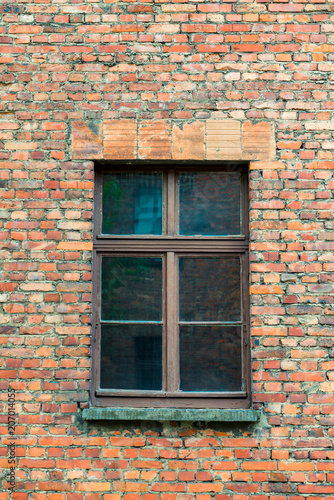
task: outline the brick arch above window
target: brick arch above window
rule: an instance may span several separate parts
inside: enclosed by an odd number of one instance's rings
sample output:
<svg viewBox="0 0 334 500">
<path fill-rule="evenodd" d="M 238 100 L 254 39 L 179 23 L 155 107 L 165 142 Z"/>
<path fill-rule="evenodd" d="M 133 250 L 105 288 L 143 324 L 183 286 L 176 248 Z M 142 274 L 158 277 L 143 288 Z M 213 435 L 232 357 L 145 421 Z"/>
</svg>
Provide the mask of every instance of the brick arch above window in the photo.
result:
<svg viewBox="0 0 334 500">
<path fill-rule="evenodd" d="M 84 159 L 97 160 L 130 160 L 134 159 L 149 160 L 232 160 L 237 161 L 276 160 L 276 151 L 275 132 L 273 122 L 263 122 L 240 121 L 231 119 L 221 120 L 208 119 L 195 121 L 160 120 L 114 119 L 112 120 L 98 120 L 76 121 L 72 122 L 72 160 Z"/>
</svg>

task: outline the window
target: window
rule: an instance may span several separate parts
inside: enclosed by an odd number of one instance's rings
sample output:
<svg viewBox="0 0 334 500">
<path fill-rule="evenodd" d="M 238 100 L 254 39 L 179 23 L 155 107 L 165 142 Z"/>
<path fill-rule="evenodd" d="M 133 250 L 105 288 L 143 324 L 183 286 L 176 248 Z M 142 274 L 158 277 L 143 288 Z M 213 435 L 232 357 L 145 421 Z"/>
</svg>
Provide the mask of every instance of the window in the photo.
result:
<svg viewBox="0 0 334 500">
<path fill-rule="evenodd" d="M 94 257 L 93 403 L 100 406 L 202 408 L 248 408 L 250 404 L 250 368 L 248 338 L 248 244 L 247 171 L 244 165 L 221 165 L 206 163 L 204 169 L 186 164 L 150 164 L 145 166 L 119 164 L 111 168 L 100 167 L 96 170 Z"/>
</svg>

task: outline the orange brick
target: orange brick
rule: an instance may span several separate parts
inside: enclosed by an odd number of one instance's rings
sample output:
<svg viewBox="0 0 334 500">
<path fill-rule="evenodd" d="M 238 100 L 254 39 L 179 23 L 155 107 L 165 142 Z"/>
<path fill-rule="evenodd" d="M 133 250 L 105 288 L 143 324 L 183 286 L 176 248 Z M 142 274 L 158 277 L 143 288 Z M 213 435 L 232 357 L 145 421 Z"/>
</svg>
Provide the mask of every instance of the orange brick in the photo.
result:
<svg viewBox="0 0 334 500">
<path fill-rule="evenodd" d="M 253 124 L 249 121 L 244 121 L 242 128 L 242 159 L 247 160 L 274 160 L 276 156 L 276 148 L 273 124 L 270 122 L 262 122 Z"/>
<path fill-rule="evenodd" d="M 170 120 L 157 120 L 155 121 L 143 121 L 139 123 L 138 138 L 138 159 L 171 159 L 172 155 L 171 146 L 171 124 Z"/>
<path fill-rule="evenodd" d="M 117 160 L 122 159 L 132 159 L 136 158 L 137 140 L 137 125 L 136 120 L 106 120 L 103 124 L 103 141 L 104 153 L 103 155 L 105 159 L 113 159 Z"/>
</svg>

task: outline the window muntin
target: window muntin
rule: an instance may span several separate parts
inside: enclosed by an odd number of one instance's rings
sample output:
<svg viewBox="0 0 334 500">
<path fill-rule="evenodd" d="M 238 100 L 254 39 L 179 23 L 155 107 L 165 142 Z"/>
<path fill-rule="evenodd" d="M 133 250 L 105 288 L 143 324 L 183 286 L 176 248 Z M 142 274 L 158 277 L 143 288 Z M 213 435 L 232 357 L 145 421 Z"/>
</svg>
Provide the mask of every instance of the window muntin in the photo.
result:
<svg viewBox="0 0 334 500">
<path fill-rule="evenodd" d="M 243 407 L 249 407 L 249 353 L 247 347 L 247 268 L 246 177 L 243 167 L 215 168 L 205 170 L 177 168 L 159 169 L 155 166 L 148 170 L 97 171 L 96 219 L 94 246 L 96 314 L 96 344 L 94 362 L 94 403 L 102 405 L 140 406 Z M 104 223 L 117 203 L 107 198 L 116 189 L 105 188 L 116 182 L 122 187 L 122 199 L 126 201 L 126 217 L 116 208 L 117 224 Z M 161 211 L 150 209 L 140 214 L 140 197 L 142 184 L 155 202 L 145 204 L 150 207 L 161 207 Z M 157 211 L 161 222 L 161 231 L 157 234 L 151 233 Z M 191 200 L 191 186 L 194 186 L 196 203 Z M 147 234 L 141 234 L 135 227 L 146 227 Z M 203 222 L 206 218 L 211 222 L 207 231 Z M 126 229 L 124 234 L 120 228 L 123 219 Z M 190 212 L 197 216 L 195 223 L 191 220 Z M 150 221 L 147 225 L 145 218 L 149 212 Z M 224 197 L 219 206 L 220 196 Z"/>
</svg>

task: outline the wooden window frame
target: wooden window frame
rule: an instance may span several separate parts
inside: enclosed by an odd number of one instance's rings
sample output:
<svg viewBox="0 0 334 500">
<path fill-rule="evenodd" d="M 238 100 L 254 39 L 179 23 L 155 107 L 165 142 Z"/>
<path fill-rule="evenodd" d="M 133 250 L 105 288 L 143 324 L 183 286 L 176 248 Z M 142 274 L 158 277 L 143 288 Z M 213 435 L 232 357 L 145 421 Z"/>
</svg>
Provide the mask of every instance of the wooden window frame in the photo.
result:
<svg viewBox="0 0 334 500">
<path fill-rule="evenodd" d="M 248 164 L 240 162 L 219 163 L 215 162 L 118 162 L 97 164 L 95 170 L 93 268 L 92 362 L 91 398 L 94 406 L 112 407 L 165 408 L 202 408 L 245 409 L 251 407 L 251 370 L 249 337 L 249 275 L 248 252 L 249 243 L 248 214 Z M 178 335 L 177 255 L 194 257 L 201 256 L 239 255 L 241 260 L 242 324 L 241 332 L 243 392 L 177 392 L 179 376 Z M 158 257 L 163 256 L 163 323 L 163 391 L 136 391 L 99 389 L 100 366 L 101 256 L 128 256 L 130 255 Z M 177 174 L 181 171 L 210 172 L 241 172 L 241 234 L 236 236 L 177 236 L 178 208 L 178 193 Z M 163 231 L 166 235 L 150 236 L 140 235 L 126 236 L 102 235 L 102 193 L 103 173 L 122 172 L 144 172 L 151 171 L 163 173 Z M 168 369 L 168 387 L 166 386 Z"/>
</svg>

